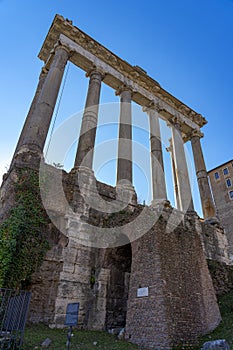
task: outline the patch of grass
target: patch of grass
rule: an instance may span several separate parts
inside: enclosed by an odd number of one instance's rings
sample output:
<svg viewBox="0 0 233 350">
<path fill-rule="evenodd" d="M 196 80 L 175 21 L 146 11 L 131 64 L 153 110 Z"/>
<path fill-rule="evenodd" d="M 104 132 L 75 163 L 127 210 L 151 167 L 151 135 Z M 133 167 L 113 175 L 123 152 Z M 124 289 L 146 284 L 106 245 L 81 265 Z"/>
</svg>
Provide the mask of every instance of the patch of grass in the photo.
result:
<svg viewBox="0 0 233 350">
<path fill-rule="evenodd" d="M 138 350 L 142 350 L 142 348 L 125 341 L 120 341 L 116 339 L 116 337 L 105 332 L 91 331 L 82 330 L 78 329 L 74 329 L 71 341 L 70 350 Z M 25 330 L 24 342 L 24 346 L 23 350 L 35 350 L 33 349 L 42 350 L 41 343 L 47 338 L 51 338 L 52 343 L 49 347 L 50 350 L 66 350 L 66 344 L 68 328 L 62 329 L 52 329 L 42 324 L 27 326 Z M 231 292 L 219 298 L 219 305 L 222 317 L 222 321 L 218 327 L 210 334 L 200 338 L 198 347 L 192 347 L 193 350 L 199 350 L 206 341 L 221 339 L 225 339 L 229 344 L 231 350 L 233 350 L 233 292 Z M 174 347 L 174 350 L 183 349 L 186 347 Z M 94 345 L 95 341 L 98 344 Z M 187 349 L 191 349 L 190 347 L 186 348 Z"/>
<path fill-rule="evenodd" d="M 125 341 L 117 340 L 115 336 L 105 332 L 93 331 L 89 331 L 77 329 L 73 328 L 73 335 L 71 339 L 70 350 L 126 350 L 141 350 L 138 346 L 132 344 Z M 35 349 L 40 350 L 42 349 L 41 344 L 46 338 L 50 338 L 52 342 L 48 349 L 51 350 L 61 350 L 66 349 L 66 345 L 68 328 L 62 329 L 52 329 L 42 324 L 27 326 L 25 330 L 24 341 L 24 345 L 23 350 L 31 350 Z"/>
<path fill-rule="evenodd" d="M 231 350 L 233 350 L 233 292 L 230 292 L 219 298 L 219 306 L 222 317 L 222 320 L 220 324 L 213 332 L 208 335 L 205 336 L 200 339 L 201 346 L 204 342 L 209 341 L 220 339 L 224 339 L 229 343 L 230 347 Z"/>
</svg>

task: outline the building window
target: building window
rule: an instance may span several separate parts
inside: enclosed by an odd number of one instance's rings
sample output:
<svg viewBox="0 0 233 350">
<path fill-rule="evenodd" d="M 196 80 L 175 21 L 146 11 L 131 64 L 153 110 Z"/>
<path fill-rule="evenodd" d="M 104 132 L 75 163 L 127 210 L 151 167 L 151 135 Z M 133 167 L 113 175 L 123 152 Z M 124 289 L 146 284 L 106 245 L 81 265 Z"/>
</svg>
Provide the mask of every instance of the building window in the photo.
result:
<svg viewBox="0 0 233 350">
<path fill-rule="evenodd" d="M 228 172 L 228 168 L 224 168 L 223 170 L 223 174 L 226 175 L 228 175 L 229 171 Z"/>
<path fill-rule="evenodd" d="M 226 179 L 226 183 L 227 187 L 231 187 L 232 185 L 231 179 Z"/>
<path fill-rule="evenodd" d="M 215 180 L 218 180 L 220 177 L 218 172 L 215 172 L 214 174 Z"/>
<path fill-rule="evenodd" d="M 233 191 L 230 191 L 229 194 L 230 199 L 233 199 Z"/>
</svg>

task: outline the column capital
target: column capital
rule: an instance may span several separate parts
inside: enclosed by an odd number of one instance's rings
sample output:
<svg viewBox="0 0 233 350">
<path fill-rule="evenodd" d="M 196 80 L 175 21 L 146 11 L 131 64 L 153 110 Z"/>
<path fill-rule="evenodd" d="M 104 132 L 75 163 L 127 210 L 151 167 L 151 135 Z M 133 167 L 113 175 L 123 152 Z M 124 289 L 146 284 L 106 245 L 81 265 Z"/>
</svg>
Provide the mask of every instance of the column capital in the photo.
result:
<svg viewBox="0 0 233 350">
<path fill-rule="evenodd" d="M 40 76 L 44 74 L 46 74 L 50 71 L 49 70 L 46 66 L 45 64 L 41 69 L 41 71 Z"/>
<path fill-rule="evenodd" d="M 131 86 L 130 86 L 126 84 L 123 84 L 119 86 L 115 92 L 116 97 L 117 96 L 121 95 L 121 94 L 123 91 L 127 91 L 131 92 L 131 97 L 133 93 L 134 92 Z"/>
<path fill-rule="evenodd" d="M 180 130 L 181 128 L 181 123 L 180 119 L 177 115 L 173 115 L 170 119 L 170 123 L 178 129 Z"/>
<path fill-rule="evenodd" d="M 101 82 L 103 80 L 106 74 L 102 68 L 100 67 L 98 67 L 94 65 L 86 72 L 86 77 L 91 77 L 92 74 L 100 74 L 101 78 Z"/>
<path fill-rule="evenodd" d="M 51 49 L 51 54 L 55 54 L 55 53 L 58 49 L 62 49 L 66 51 L 68 54 L 68 60 L 71 57 L 74 51 L 68 46 L 63 43 L 59 40 L 55 43 L 55 44 L 52 50 Z"/>
<path fill-rule="evenodd" d="M 167 126 L 172 127 L 173 127 L 178 131 L 179 131 L 181 135 L 184 142 L 188 141 L 187 140 L 186 135 L 187 137 L 186 133 L 183 132 L 182 125 L 183 127 L 183 121 L 178 117 L 180 116 L 174 115 L 169 119 L 168 123 L 167 121 Z"/>
<path fill-rule="evenodd" d="M 191 132 L 190 137 L 191 140 L 193 137 L 197 137 L 202 138 L 204 137 L 204 133 L 203 133 L 199 130 L 195 129 Z"/>
<path fill-rule="evenodd" d="M 162 109 L 161 105 L 152 100 L 147 106 L 143 106 L 142 108 L 143 112 L 145 112 L 149 114 L 150 111 L 155 111 L 159 113 Z"/>
</svg>

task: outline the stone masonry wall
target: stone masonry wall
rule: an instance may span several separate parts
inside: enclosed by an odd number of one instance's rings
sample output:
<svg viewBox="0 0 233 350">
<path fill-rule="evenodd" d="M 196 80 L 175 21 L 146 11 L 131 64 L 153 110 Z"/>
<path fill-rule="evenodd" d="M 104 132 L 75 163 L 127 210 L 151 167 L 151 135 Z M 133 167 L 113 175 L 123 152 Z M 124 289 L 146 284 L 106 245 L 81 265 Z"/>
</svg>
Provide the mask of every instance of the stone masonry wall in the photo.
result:
<svg viewBox="0 0 233 350">
<path fill-rule="evenodd" d="M 138 240 L 132 243 L 132 264 L 126 330 L 127 338 L 136 343 L 154 349 L 168 349 L 173 345 L 185 344 L 187 345 L 194 344 L 198 335 L 208 333 L 217 326 L 221 319 L 216 301 L 215 294 L 199 236 L 195 228 L 195 218 L 186 216 L 184 223 L 171 232 L 166 232 L 166 217 L 168 213 L 165 213 L 150 231 Z M 142 297 L 137 297 L 138 288 L 148 288 L 148 296 Z"/>
<path fill-rule="evenodd" d="M 208 173 L 214 198 L 218 216 L 222 225 L 223 225 L 228 241 L 229 251 L 231 261 L 233 261 L 233 226 L 232 222 L 233 210 L 233 201 L 229 194 L 230 191 L 232 191 L 232 186 L 228 187 L 226 180 L 229 179 L 232 184 L 233 174 L 233 170 L 232 161 L 228 162 L 212 170 Z M 227 168 L 228 173 L 226 174 L 222 171 Z M 216 180 L 215 173 L 217 172 L 219 177 Z"/>
<path fill-rule="evenodd" d="M 206 333 L 215 328 L 220 320 L 220 316 L 212 283 L 208 270 L 201 239 L 200 239 L 207 226 L 201 226 L 198 218 L 194 213 L 186 216 L 172 231 L 166 231 L 166 226 L 173 208 L 159 210 L 141 206 L 129 205 L 117 213 L 109 214 L 94 209 L 87 205 L 76 182 L 76 172 L 68 173 L 46 165 L 48 172 L 45 178 L 47 187 L 53 195 L 43 199 L 50 217 L 57 227 L 50 222 L 47 233 L 51 248 L 39 271 L 33 275 L 31 289 L 33 293 L 30 309 L 30 320 L 34 322 L 44 322 L 63 328 L 67 303 L 80 302 L 79 321 L 80 326 L 95 329 L 120 328 L 126 324 L 126 336 L 131 341 L 150 348 L 170 349 L 173 345 L 194 343 L 198 335 Z M 85 239 L 95 238 L 96 227 L 118 227 L 125 240 L 125 246 L 114 248 L 98 248 L 81 245 L 77 237 Z M 104 200 L 111 201 L 116 198 L 115 188 L 97 182 L 98 191 Z M 147 288 L 149 295 L 144 297 L 137 297 L 138 289 Z M 152 228 L 147 232 L 143 231 L 150 221 Z M 62 180 L 62 189 L 57 187 L 58 179 Z M 144 219 L 137 221 L 144 211 Z M 76 214 L 72 214 L 68 207 L 72 208 Z M 98 199 L 94 193 L 93 201 Z M 61 197 L 62 190 L 66 195 Z M 88 183 L 87 191 L 91 190 Z M 133 221 L 133 226 L 127 225 Z M 140 232 L 144 233 L 139 239 Z M 4 198 L 7 203 L 7 194 Z M 118 232 L 116 240 L 120 237 Z"/>
<path fill-rule="evenodd" d="M 220 262 L 212 260 L 207 260 L 209 269 L 212 279 L 215 290 L 217 296 L 221 296 L 232 291 L 233 291 L 233 266 L 230 266 Z"/>
<path fill-rule="evenodd" d="M 233 205 L 231 202 L 231 205 L 227 205 L 223 208 L 219 208 L 218 213 L 220 220 L 220 221 L 224 227 L 224 230 L 227 237 L 228 238 L 229 252 L 232 263 L 233 261 L 233 222 L 232 218 L 233 214 Z"/>
<path fill-rule="evenodd" d="M 208 225 L 203 222 L 201 224 L 201 232 L 200 236 L 203 243 L 204 250 L 206 255 L 206 258 L 212 260 L 229 265 L 230 264 L 229 253 L 229 246 L 227 236 L 222 226 L 216 225 Z"/>
<path fill-rule="evenodd" d="M 61 256 L 62 250 L 55 246 L 47 253 L 46 258 L 43 263 L 39 271 L 33 274 L 32 280 L 30 288 L 32 291 L 32 297 L 30 305 L 30 310 L 28 318 L 29 321 L 35 323 L 43 322 L 47 324 L 51 324 L 53 322 L 59 282 L 60 282 L 60 273 L 62 269 L 62 263 Z"/>
</svg>

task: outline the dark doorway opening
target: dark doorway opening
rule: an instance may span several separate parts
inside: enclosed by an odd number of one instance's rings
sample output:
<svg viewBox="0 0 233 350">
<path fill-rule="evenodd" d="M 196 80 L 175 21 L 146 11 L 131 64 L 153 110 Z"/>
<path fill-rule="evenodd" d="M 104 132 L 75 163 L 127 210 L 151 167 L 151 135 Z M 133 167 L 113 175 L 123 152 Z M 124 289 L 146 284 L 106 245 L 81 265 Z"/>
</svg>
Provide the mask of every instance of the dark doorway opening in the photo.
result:
<svg viewBox="0 0 233 350">
<path fill-rule="evenodd" d="M 120 329 L 125 327 L 126 322 L 127 304 L 129 288 L 130 277 L 132 258 L 132 254 L 131 243 L 126 244 L 126 245 L 109 249 L 106 250 L 105 260 L 105 264 L 106 268 L 110 269 L 110 274 L 109 283 L 107 289 L 106 317 L 106 329 Z"/>
</svg>

